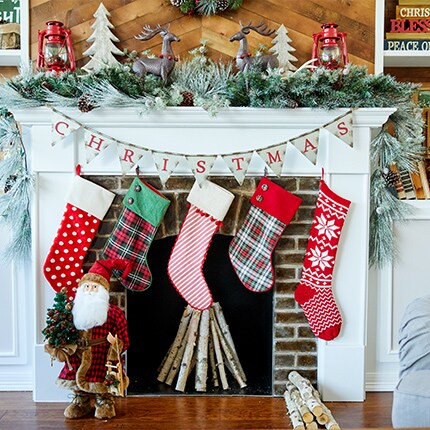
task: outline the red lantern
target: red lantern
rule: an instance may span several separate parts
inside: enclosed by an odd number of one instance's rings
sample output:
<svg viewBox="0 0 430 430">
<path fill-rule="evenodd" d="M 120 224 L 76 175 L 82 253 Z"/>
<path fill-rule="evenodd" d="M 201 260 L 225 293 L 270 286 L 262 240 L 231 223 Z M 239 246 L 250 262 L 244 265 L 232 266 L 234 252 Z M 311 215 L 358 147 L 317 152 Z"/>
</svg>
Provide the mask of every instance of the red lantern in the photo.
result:
<svg viewBox="0 0 430 430">
<path fill-rule="evenodd" d="M 38 32 L 38 47 L 37 70 L 43 70 L 54 71 L 58 73 L 75 70 L 76 67 L 71 40 L 71 30 L 62 28 L 63 23 L 56 21 L 48 21 L 46 29 Z"/>
<path fill-rule="evenodd" d="M 312 58 L 316 58 L 316 65 L 325 67 L 329 69 L 333 69 L 341 67 L 341 62 L 345 66 L 348 62 L 348 55 L 346 45 L 346 39 L 347 33 L 339 32 L 337 30 L 338 25 L 334 23 L 328 23 L 321 26 L 322 30 L 321 32 L 313 35 L 313 41 Z"/>
</svg>

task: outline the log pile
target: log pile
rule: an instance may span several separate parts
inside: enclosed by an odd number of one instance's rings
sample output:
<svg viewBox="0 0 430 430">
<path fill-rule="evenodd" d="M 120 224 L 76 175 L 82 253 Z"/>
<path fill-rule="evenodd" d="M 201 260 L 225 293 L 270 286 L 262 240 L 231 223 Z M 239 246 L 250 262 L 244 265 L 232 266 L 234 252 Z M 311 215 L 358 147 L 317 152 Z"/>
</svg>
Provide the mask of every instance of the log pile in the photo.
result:
<svg viewBox="0 0 430 430">
<path fill-rule="evenodd" d="M 246 387 L 246 377 L 240 362 L 226 321 L 219 303 L 214 303 L 208 310 L 200 311 L 187 306 L 184 311 L 176 336 L 171 346 L 159 368 L 158 380 L 172 386 L 176 377 L 175 389 L 184 393 L 188 377 L 195 368 L 195 376 L 194 387 L 197 392 L 206 392 L 209 377 L 214 388 L 221 387 L 224 391 L 230 388 L 226 370 L 230 371 L 240 388 Z"/>
<path fill-rule="evenodd" d="M 295 430 L 306 430 L 304 429 L 316 430 L 320 425 L 329 430 L 336 430 L 340 429 L 331 412 L 321 400 L 319 393 L 312 385 L 309 380 L 303 377 L 298 372 L 294 371 L 289 373 L 284 396 L 288 412 L 292 425 Z"/>
</svg>

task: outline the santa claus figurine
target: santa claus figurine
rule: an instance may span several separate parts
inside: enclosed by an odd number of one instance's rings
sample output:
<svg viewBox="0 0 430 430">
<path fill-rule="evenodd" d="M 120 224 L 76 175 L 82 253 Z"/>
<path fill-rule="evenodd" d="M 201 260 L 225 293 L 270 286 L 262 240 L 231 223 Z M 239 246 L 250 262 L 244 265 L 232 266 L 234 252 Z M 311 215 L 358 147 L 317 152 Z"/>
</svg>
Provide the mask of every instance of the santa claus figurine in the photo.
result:
<svg viewBox="0 0 430 430">
<path fill-rule="evenodd" d="M 132 267 L 128 260 L 120 259 L 97 260 L 88 273 L 84 275 L 78 284 L 72 310 L 74 325 L 80 332 L 77 352 L 69 357 L 69 363 L 65 364 L 57 380 L 57 385 L 72 390 L 74 394 L 74 398 L 70 405 L 65 409 L 64 414 L 67 418 L 79 418 L 91 412 L 91 397 L 95 397 L 95 417 L 101 419 L 109 419 L 115 417 L 114 399 L 106 375 L 109 370 L 105 364 L 119 361 L 121 370 L 120 354 L 128 348 L 129 340 L 126 320 L 123 311 L 115 305 L 109 303 L 110 278 L 113 269 L 121 271 L 124 278 L 130 273 Z M 128 377 L 124 378 L 123 389 L 128 386 Z"/>
</svg>

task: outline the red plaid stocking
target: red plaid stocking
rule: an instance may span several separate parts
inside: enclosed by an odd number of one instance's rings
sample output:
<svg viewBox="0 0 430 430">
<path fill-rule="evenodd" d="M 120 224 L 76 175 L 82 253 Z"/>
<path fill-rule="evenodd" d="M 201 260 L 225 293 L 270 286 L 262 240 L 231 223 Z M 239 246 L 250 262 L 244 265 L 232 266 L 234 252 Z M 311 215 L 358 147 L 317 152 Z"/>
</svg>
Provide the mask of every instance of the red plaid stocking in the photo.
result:
<svg viewBox="0 0 430 430">
<path fill-rule="evenodd" d="M 230 244 L 229 251 L 230 260 L 239 278 L 245 287 L 255 292 L 266 292 L 272 288 L 274 281 L 274 272 L 271 259 L 273 251 L 280 237 L 296 212 L 302 200 L 268 179 L 263 177 L 251 199 L 251 206 L 242 226 Z"/>
<path fill-rule="evenodd" d="M 159 226 L 170 204 L 169 200 L 148 184 L 142 182 L 139 178 L 135 178 L 123 201 L 124 207 L 113 231 L 107 242 L 104 253 L 107 258 L 123 258 L 132 262 L 133 268 L 127 277 L 121 279 L 121 284 L 131 290 L 142 291 L 148 289 L 152 282 L 152 276 L 146 260 L 147 253 Z M 114 275 L 120 278 L 120 273 L 113 269 Z"/>
<path fill-rule="evenodd" d="M 339 196 L 329 189 L 322 179 L 312 226 L 304 261 L 301 281 L 295 292 L 295 298 L 302 307 L 314 334 L 318 337 L 328 341 L 337 337 L 340 331 L 342 319 L 334 298 L 332 288 L 332 277 L 341 231 L 351 202 Z"/>
<path fill-rule="evenodd" d="M 77 284 L 83 275 L 82 263 L 101 222 L 114 199 L 114 194 L 95 184 L 76 175 L 73 183 L 62 220 L 43 267 L 45 277 L 55 291 L 60 291 L 63 287 L 67 287 L 69 300 L 74 299 Z"/>
<path fill-rule="evenodd" d="M 209 308 L 213 302 L 212 296 L 203 275 L 203 265 L 213 236 L 217 231 L 229 208 L 234 198 L 232 193 L 206 180 L 200 188 L 196 181 L 187 199 L 191 205 L 179 233 L 168 264 L 168 274 L 172 283 L 182 297 L 195 309 L 202 310 Z"/>
</svg>

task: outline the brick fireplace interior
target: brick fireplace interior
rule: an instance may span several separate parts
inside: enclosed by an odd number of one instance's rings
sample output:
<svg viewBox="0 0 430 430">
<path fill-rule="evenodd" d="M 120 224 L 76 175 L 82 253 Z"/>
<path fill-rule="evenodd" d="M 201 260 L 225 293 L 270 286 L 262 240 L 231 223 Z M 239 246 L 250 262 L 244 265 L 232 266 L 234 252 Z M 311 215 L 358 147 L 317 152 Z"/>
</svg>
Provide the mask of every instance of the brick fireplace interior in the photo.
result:
<svg viewBox="0 0 430 430">
<path fill-rule="evenodd" d="M 235 198 L 219 232 L 213 239 L 204 268 L 204 272 L 215 301 L 220 303 L 234 340 L 243 367 L 248 379 L 248 388 L 241 390 L 232 382 L 233 389 L 227 392 L 219 391 L 220 394 L 258 394 L 281 395 L 284 391 L 288 373 L 292 370 L 297 370 L 315 384 L 317 375 L 317 344 L 301 309 L 295 301 L 293 294 L 299 280 L 319 187 L 319 177 L 288 177 L 272 180 L 287 190 L 301 197 L 303 201 L 291 224 L 287 227 L 278 243 L 273 259 L 276 276 L 275 287 L 269 292 L 260 294 L 248 291 L 236 277 L 228 257 L 228 244 L 240 227 L 249 208 L 249 201 L 260 178 L 247 178 L 241 187 L 232 177 L 211 177 L 210 180 L 232 192 Z M 156 381 L 157 368 L 174 339 L 185 303 L 170 284 L 166 271 L 168 258 L 187 211 L 186 198 L 194 182 L 193 177 L 171 177 L 164 188 L 157 177 L 142 177 L 161 192 L 172 201 L 148 254 L 148 260 L 153 276 L 152 286 L 145 292 L 126 292 L 119 283 L 114 281 L 111 288 L 111 301 L 126 311 L 128 320 L 131 343 L 127 358 L 127 372 L 131 381 L 128 394 L 170 394 L 178 392 Z M 102 251 L 121 211 L 123 198 L 134 177 L 108 176 L 89 176 L 88 179 L 115 193 L 116 197 L 108 213 L 102 223 L 85 262 L 84 271 L 88 270 L 96 259 L 103 258 Z"/>
</svg>

